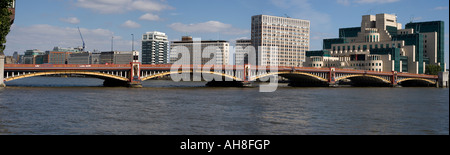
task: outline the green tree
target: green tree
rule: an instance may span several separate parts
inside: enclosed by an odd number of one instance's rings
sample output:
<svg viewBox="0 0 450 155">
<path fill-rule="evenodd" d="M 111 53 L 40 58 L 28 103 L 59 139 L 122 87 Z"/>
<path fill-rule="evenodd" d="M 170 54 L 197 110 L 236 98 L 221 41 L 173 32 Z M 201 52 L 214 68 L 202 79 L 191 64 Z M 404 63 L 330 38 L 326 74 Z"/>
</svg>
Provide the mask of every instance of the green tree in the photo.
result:
<svg viewBox="0 0 450 155">
<path fill-rule="evenodd" d="M 12 14 L 8 7 L 12 4 L 13 0 L 1 0 L 0 3 L 0 43 L 0 55 L 4 55 L 4 51 L 5 47 L 6 39 L 7 34 L 10 32 L 10 28 L 12 24 L 11 16 Z"/>
<path fill-rule="evenodd" d="M 438 65 L 433 65 L 429 64 L 431 65 L 426 65 L 425 74 L 432 75 L 439 75 L 437 74 L 441 71 L 441 67 Z"/>
</svg>

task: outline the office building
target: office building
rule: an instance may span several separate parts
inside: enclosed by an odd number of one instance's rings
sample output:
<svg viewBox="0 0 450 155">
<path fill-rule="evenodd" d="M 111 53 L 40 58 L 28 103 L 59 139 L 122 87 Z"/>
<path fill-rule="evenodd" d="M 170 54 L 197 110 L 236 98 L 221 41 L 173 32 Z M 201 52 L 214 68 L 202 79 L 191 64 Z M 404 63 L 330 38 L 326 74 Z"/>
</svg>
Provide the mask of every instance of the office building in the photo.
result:
<svg viewBox="0 0 450 155">
<path fill-rule="evenodd" d="M 148 32 L 144 34 L 143 33 L 142 42 L 142 64 L 166 64 L 169 62 L 168 41 L 168 36 L 164 33 L 155 31 L 153 32 Z"/>
<path fill-rule="evenodd" d="M 444 69 L 446 65 L 442 59 L 443 55 L 443 43 L 443 37 L 443 22 L 439 21 L 407 24 L 406 28 L 402 30 L 402 24 L 397 22 L 397 16 L 389 14 L 379 14 L 375 15 L 366 15 L 362 16 L 361 27 L 343 28 L 339 29 L 339 38 L 327 39 L 323 39 L 323 51 L 308 51 L 308 57 L 304 66 L 315 67 L 334 67 L 387 72 L 393 71 L 420 74 L 425 73 L 426 64 L 438 64 Z M 330 59 L 325 57 L 335 57 Z"/>
<path fill-rule="evenodd" d="M 422 22 L 412 23 L 412 22 L 405 25 L 405 29 L 408 29 L 413 30 L 413 33 L 423 34 L 423 49 L 424 61 L 428 64 L 437 65 L 441 67 L 441 71 L 445 71 L 446 67 L 445 60 L 445 50 L 444 52 L 445 41 L 444 36 L 445 38 L 445 33 L 444 22 L 442 21 L 431 21 L 427 22 Z"/>
<path fill-rule="evenodd" d="M 52 51 L 48 51 L 48 63 L 51 64 L 68 64 L 68 59 L 70 54 L 82 52 L 81 51 L 79 48 L 68 48 L 54 47 Z"/>
<path fill-rule="evenodd" d="M 36 59 L 40 56 L 44 55 L 44 52 L 41 51 L 37 49 L 32 49 L 34 50 L 26 50 L 24 54 L 23 60 L 23 64 L 43 64 L 38 62 L 40 61 Z"/>
<path fill-rule="evenodd" d="M 68 60 L 68 64 L 92 64 L 92 53 L 90 52 L 84 52 L 80 53 L 73 53 L 69 55 Z"/>
<path fill-rule="evenodd" d="M 178 62 L 178 64 L 192 64 L 197 65 L 209 63 L 209 64 L 222 65 L 229 65 L 229 42 L 222 40 L 205 40 L 207 41 L 199 40 L 197 41 L 192 39 L 192 37 L 188 36 L 183 36 L 181 41 L 172 41 L 170 44 L 170 63 Z M 189 56 L 183 55 L 189 57 L 189 59 L 182 59 L 180 53 L 183 49 L 188 50 L 186 53 L 189 53 Z M 213 57 L 211 55 L 202 57 L 203 52 L 212 53 Z M 210 62 L 210 61 L 214 61 L 215 62 Z M 213 60 L 214 57 L 215 61 Z"/>
<path fill-rule="evenodd" d="M 108 51 L 106 52 L 101 52 L 100 57 L 99 55 L 100 60 L 100 64 L 130 64 L 130 62 L 133 62 L 133 52 L 129 51 Z"/>
<path fill-rule="evenodd" d="M 255 47 L 257 56 L 256 60 L 258 65 L 283 66 L 293 66 L 297 67 L 302 65 L 305 60 L 305 52 L 309 50 L 310 36 L 310 21 L 285 17 L 280 17 L 265 15 L 257 15 L 252 17 L 251 26 L 251 35 L 252 45 Z M 277 47 L 277 51 L 273 49 L 271 53 L 271 47 Z"/>
</svg>

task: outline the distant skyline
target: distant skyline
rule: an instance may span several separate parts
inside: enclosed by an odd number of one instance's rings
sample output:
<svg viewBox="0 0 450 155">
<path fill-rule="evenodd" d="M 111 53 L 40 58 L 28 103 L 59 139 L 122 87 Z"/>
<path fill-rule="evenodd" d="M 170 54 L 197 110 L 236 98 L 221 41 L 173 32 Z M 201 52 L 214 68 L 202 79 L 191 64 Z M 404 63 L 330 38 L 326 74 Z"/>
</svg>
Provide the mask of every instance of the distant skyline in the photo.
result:
<svg viewBox="0 0 450 155">
<path fill-rule="evenodd" d="M 362 15 L 385 13 L 398 15 L 398 20 L 403 26 L 412 20 L 416 22 L 441 20 L 445 22 L 445 58 L 448 69 L 449 63 L 449 2 L 445 0 L 321 0 L 232 0 L 225 1 L 221 0 L 38 0 L 17 0 L 16 9 L 16 18 L 7 39 L 5 54 L 11 56 L 15 50 L 21 53 L 29 49 L 38 49 L 42 51 L 51 50 L 54 46 L 67 47 L 83 46 L 77 28 L 80 28 L 86 43 L 87 50 L 107 51 L 111 49 L 111 39 L 114 35 L 114 50 L 123 51 L 131 51 L 132 35 L 134 33 L 135 40 L 134 44 L 135 50 L 141 51 L 141 37 L 145 32 L 158 31 L 166 33 L 171 41 L 180 40 L 182 36 L 187 35 L 204 40 L 229 40 L 233 46 L 236 39 L 250 39 L 251 16 L 262 14 L 277 16 L 287 16 L 300 19 L 311 20 L 310 50 L 322 50 L 322 39 L 338 37 L 338 29 L 348 27 L 359 27 Z"/>
</svg>

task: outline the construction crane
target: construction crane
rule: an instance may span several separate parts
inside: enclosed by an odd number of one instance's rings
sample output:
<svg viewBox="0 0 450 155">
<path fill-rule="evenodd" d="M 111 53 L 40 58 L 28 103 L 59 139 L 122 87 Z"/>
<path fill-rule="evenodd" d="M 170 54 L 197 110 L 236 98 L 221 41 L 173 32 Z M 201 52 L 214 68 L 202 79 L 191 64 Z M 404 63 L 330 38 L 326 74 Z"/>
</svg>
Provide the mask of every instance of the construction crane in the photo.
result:
<svg viewBox="0 0 450 155">
<path fill-rule="evenodd" d="M 85 43 L 81 32 L 79 27 L 78 26 L 78 30 L 83 43 L 83 45 L 81 51 L 84 52 L 85 48 Z"/>
</svg>

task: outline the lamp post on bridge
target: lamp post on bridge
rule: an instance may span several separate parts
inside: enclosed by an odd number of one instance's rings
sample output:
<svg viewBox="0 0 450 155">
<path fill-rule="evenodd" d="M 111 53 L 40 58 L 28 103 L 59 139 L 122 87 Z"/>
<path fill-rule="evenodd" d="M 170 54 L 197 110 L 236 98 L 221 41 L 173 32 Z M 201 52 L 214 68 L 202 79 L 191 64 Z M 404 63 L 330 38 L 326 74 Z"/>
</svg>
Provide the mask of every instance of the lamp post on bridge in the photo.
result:
<svg viewBox="0 0 450 155">
<path fill-rule="evenodd" d="M 0 87 L 5 87 L 6 85 L 4 83 L 4 64 L 5 56 L 2 54 L 0 54 Z"/>
</svg>

